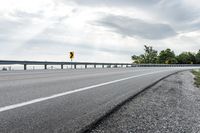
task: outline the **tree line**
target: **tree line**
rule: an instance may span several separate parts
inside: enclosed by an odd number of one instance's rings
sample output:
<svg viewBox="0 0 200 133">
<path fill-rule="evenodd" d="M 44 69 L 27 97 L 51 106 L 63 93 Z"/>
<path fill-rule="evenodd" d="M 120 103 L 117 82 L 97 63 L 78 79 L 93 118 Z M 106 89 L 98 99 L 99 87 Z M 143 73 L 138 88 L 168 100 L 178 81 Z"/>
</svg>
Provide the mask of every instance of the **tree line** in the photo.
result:
<svg viewBox="0 0 200 133">
<path fill-rule="evenodd" d="M 139 55 L 134 55 L 131 57 L 134 63 L 139 64 L 200 64 L 200 49 L 197 53 L 187 52 L 182 52 L 181 54 L 177 55 L 176 55 L 174 51 L 173 51 L 169 48 L 165 49 L 158 53 L 157 49 L 156 51 L 152 46 L 146 46 L 145 44 L 144 54 Z"/>
</svg>

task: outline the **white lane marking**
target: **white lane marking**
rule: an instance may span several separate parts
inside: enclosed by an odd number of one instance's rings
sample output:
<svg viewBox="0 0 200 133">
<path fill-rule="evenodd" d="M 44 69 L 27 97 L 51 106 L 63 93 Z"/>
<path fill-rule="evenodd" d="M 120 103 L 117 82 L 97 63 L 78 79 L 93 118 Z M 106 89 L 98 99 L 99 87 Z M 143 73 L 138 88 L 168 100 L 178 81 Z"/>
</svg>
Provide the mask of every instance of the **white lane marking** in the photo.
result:
<svg viewBox="0 0 200 133">
<path fill-rule="evenodd" d="M 32 104 L 37 103 L 51 99 L 57 98 L 63 96 L 64 96 L 78 92 L 79 92 L 92 89 L 93 88 L 95 88 L 107 85 L 119 82 L 131 79 L 139 77 L 144 76 L 150 75 L 163 72 L 168 71 L 170 70 L 163 70 L 165 71 L 160 71 L 154 72 L 138 75 L 125 78 L 120 79 L 107 82 L 95 85 L 89 86 L 90 87 L 85 87 L 74 90 L 61 93 L 53 95 L 46 97 L 40 98 L 25 102 L 20 103 L 7 106 L 3 107 L 0 107 L 0 112 L 2 112 L 18 108 Z"/>
</svg>

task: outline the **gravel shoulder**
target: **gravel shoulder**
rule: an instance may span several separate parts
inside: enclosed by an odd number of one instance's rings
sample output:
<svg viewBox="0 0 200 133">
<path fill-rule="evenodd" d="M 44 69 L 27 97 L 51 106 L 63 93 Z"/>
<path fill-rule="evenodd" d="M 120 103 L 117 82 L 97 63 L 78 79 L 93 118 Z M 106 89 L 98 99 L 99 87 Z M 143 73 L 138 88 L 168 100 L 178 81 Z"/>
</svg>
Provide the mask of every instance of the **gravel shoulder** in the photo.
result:
<svg viewBox="0 0 200 133">
<path fill-rule="evenodd" d="M 108 117 L 102 121 L 90 132 L 93 133 L 195 133 L 200 132 L 200 89 L 194 86 L 194 77 L 191 72 L 182 72 L 175 75 L 170 76 L 136 97 Z"/>
</svg>

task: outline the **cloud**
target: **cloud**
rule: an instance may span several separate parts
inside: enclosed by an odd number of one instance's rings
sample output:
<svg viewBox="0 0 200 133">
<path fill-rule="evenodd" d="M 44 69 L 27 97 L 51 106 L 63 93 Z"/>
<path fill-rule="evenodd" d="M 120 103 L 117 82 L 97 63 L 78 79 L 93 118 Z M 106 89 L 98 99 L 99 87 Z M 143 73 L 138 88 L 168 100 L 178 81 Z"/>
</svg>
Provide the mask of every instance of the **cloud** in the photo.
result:
<svg viewBox="0 0 200 133">
<path fill-rule="evenodd" d="M 192 6 L 190 6 L 182 0 L 178 0 L 172 1 L 164 0 L 161 2 L 155 7 L 154 12 L 159 14 L 159 17 L 163 19 L 168 21 L 169 22 L 180 24 L 191 22 L 195 20 L 200 14 L 199 9 L 197 9 Z"/>
<path fill-rule="evenodd" d="M 9 59 L 17 57 L 22 59 L 31 58 L 42 60 L 44 59 L 49 60 L 66 59 L 65 54 L 71 50 L 75 50 L 79 55 L 77 61 L 87 60 L 90 61 L 101 61 L 105 62 L 109 60 L 115 62 L 130 61 L 131 54 L 141 54 L 143 51 L 143 45 L 147 43 L 160 50 L 170 47 L 177 52 L 181 52 L 184 50 L 190 50 L 195 51 L 199 46 L 200 40 L 198 39 L 200 35 L 200 8 L 198 0 L 115 0 L 33 0 L 20 0 L 20 2 L 10 0 L 6 0 L 0 4 L 0 44 L 2 47 L 0 51 L 0 55 L 2 58 L 6 57 Z"/>
<path fill-rule="evenodd" d="M 158 40 L 167 38 L 172 37 L 176 35 L 176 33 L 170 26 L 170 25 L 158 23 L 152 23 L 146 22 L 143 20 L 127 17 L 123 16 L 109 15 L 100 20 L 96 22 L 101 26 L 104 26 L 109 28 L 113 30 L 112 31 L 120 34 L 124 36 L 128 36 L 133 37 L 137 36 L 142 38 L 147 39 Z"/>
<path fill-rule="evenodd" d="M 1 30 L 0 34 L 3 34 L 11 32 L 18 30 L 24 26 L 24 25 L 28 25 L 24 22 L 20 21 L 15 21 L 3 19 L 0 19 L 0 32 Z"/>
<path fill-rule="evenodd" d="M 162 17 L 167 17 L 167 19 L 170 19 L 174 21 L 189 21 L 193 19 L 195 19 L 195 17 L 199 16 L 199 8 L 194 8 L 194 5 L 190 5 L 189 7 L 188 2 L 186 2 L 183 0 L 170 0 L 172 1 L 166 0 L 73 0 L 71 1 L 75 2 L 80 5 L 88 6 L 92 7 L 93 6 L 106 6 L 111 7 L 109 6 L 122 8 L 124 6 L 132 8 L 139 7 L 137 8 L 141 8 L 144 10 L 149 11 L 155 14 L 159 14 L 161 18 Z"/>
<path fill-rule="evenodd" d="M 198 3 L 198 0 L 195 4 L 193 1 L 191 5 L 189 1 L 189 0 L 139 0 L 71 0 L 77 3 L 78 5 L 98 8 L 105 7 L 114 7 L 117 9 L 126 10 L 126 8 L 130 8 L 129 12 L 132 9 L 137 9 L 143 11 L 141 12 L 146 12 L 155 20 L 155 24 L 157 21 L 157 23 L 161 21 L 173 25 L 173 27 L 181 31 L 184 31 L 186 27 L 188 31 L 189 30 L 193 30 L 193 26 L 195 22 L 198 18 L 199 20 L 200 14 L 199 7 L 195 7 Z M 135 14 L 134 10 L 133 11 Z M 191 29 L 190 28 L 191 25 Z"/>
<path fill-rule="evenodd" d="M 125 55 L 130 54 L 131 56 L 131 51 L 126 49 L 121 49 L 120 51 L 116 48 L 106 47 L 102 46 L 97 49 L 96 50 L 96 46 L 94 44 L 90 44 L 83 42 L 75 43 L 64 40 L 57 40 L 48 36 L 48 35 L 43 34 L 46 32 L 44 32 L 37 36 L 36 36 L 22 45 L 16 50 L 14 51 L 16 52 L 20 50 L 21 50 L 21 53 L 25 52 L 28 53 L 31 51 L 35 51 L 33 52 L 36 54 L 39 52 L 40 53 L 42 52 L 48 54 L 58 54 L 66 52 L 71 50 L 82 51 L 87 51 L 87 53 L 92 53 L 95 49 L 96 51 L 94 52 L 103 52 L 117 54 Z M 33 50 L 37 50 L 38 51 L 36 51 Z"/>
<path fill-rule="evenodd" d="M 161 1 L 163 0 L 71 0 L 77 3 L 82 5 L 91 6 L 91 5 L 94 6 L 94 5 L 99 6 L 128 6 L 143 5 L 147 5 L 145 6 L 153 5 L 160 2 Z"/>
</svg>

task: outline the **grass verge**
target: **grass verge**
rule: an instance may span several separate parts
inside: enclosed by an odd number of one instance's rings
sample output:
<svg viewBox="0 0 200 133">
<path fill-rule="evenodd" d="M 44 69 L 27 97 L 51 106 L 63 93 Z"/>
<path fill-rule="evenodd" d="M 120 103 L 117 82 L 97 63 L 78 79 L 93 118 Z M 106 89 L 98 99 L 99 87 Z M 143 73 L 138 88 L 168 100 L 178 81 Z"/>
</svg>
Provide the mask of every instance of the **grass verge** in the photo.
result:
<svg viewBox="0 0 200 133">
<path fill-rule="evenodd" d="M 195 79 L 194 77 L 195 81 L 195 85 L 200 88 L 200 69 L 198 70 L 194 70 L 191 72 L 195 75 Z"/>
</svg>

